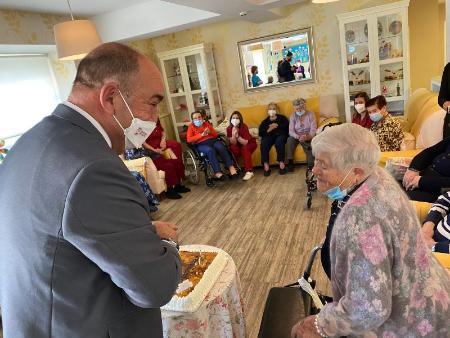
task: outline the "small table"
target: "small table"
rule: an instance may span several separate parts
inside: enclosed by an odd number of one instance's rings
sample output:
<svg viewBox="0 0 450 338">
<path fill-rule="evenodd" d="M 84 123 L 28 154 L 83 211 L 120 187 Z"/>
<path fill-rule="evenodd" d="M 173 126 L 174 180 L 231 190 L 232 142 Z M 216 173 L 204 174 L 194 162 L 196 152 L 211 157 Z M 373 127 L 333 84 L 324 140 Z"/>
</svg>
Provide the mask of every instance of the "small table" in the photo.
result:
<svg viewBox="0 0 450 338">
<path fill-rule="evenodd" d="M 227 264 L 216 282 L 197 311 L 192 313 L 161 310 L 163 327 L 163 335 L 168 338 L 207 337 L 221 338 L 246 337 L 246 332 L 242 301 L 240 294 L 240 286 L 239 277 L 234 262 L 230 256 Z M 194 246 L 206 252 L 211 247 L 204 245 Z"/>
</svg>

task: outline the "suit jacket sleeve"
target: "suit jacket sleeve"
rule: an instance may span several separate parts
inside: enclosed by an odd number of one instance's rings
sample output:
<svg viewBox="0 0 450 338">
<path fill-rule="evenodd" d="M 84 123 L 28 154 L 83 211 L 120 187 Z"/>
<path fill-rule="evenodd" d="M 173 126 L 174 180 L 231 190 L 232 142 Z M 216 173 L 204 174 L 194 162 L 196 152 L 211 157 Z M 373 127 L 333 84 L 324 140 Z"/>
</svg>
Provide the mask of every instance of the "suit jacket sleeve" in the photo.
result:
<svg viewBox="0 0 450 338">
<path fill-rule="evenodd" d="M 450 63 L 448 63 L 444 68 L 441 83 L 438 99 L 438 104 L 442 107 L 445 101 L 450 101 Z"/>
<path fill-rule="evenodd" d="M 137 306 L 147 308 L 157 308 L 167 303 L 173 295 L 178 285 L 181 273 L 181 263 L 177 250 L 169 244 L 162 242 L 151 223 L 146 202 L 137 183 L 120 161 L 112 159 L 103 159 L 90 164 L 81 170 L 75 178 L 70 187 L 65 205 L 62 228 L 64 238 L 73 245 L 102 270 L 111 277 L 112 282 L 124 291 L 129 300 Z"/>
<path fill-rule="evenodd" d="M 416 170 L 421 171 L 425 169 L 432 164 L 434 158 L 439 155 L 445 152 L 447 148 L 450 143 L 450 138 L 447 138 L 430 147 L 425 149 L 416 155 L 413 159 L 409 167 Z"/>
</svg>

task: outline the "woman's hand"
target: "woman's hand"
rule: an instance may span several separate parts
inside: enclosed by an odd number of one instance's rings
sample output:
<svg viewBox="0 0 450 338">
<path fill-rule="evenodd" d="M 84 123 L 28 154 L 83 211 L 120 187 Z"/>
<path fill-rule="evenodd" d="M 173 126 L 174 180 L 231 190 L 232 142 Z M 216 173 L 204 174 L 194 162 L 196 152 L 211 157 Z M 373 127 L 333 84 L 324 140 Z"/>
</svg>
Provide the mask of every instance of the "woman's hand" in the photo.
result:
<svg viewBox="0 0 450 338">
<path fill-rule="evenodd" d="M 434 229 L 435 226 L 433 222 L 429 221 L 424 223 L 421 229 L 421 234 L 428 248 L 429 247 L 431 249 L 433 245 L 437 244 L 436 243 L 433 239 Z"/>
<path fill-rule="evenodd" d="M 160 143 L 160 147 L 162 150 L 166 149 L 167 145 L 166 140 L 163 138 L 162 138 Z"/>
<path fill-rule="evenodd" d="M 450 105 L 450 101 L 446 101 L 443 103 L 443 107 L 446 111 Z"/>
<path fill-rule="evenodd" d="M 232 132 L 232 137 L 236 138 L 237 139 L 239 135 L 239 131 L 237 127 L 233 127 Z"/>
<path fill-rule="evenodd" d="M 419 172 L 410 170 L 408 169 L 405 174 L 403 178 L 403 186 L 408 190 L 409 190 L 408 188 L 411 184 L 413 179 L 418 176 L 419 176 Z"/>
<path fill-rule="evenodd" d="M 421 178 L 421 176 L 414 176 L 405 187 L 407 191 L 413 190 L 418 188 L 419 187 L 419 183 Z"/>
<path fill-rule="evenodd" d="M 291 338 L 312 338 L 321 337 L 317 331 L 317 330 L 314 324 L 315 318 L 315 316 L 309 316 L 299 322 L 292 328 L 291 333 Z"/>
<path fill-rule="evenodd" d="M 204 136 L 208 135 L 210 132 L 209 128 L 206 128 L 202 133 L 201 135 Z"/>
</svg>

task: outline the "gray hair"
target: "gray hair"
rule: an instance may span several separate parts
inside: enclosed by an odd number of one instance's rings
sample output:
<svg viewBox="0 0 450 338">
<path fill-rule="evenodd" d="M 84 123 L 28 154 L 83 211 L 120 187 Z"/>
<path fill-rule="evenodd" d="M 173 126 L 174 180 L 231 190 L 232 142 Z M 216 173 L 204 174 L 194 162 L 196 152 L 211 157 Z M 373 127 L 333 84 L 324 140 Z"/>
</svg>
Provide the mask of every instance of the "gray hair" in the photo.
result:
<svg viewBox="0 0 450 338">
<path fill-rule="evenodd" d="M 306 106 L 306 100 L 302 98 L 297 98 L 292 101 L 293 106 Z"/>
<path fill-rule="evenodd" d="M 376 167 L 379 161 L 381 153 L 376 137 L 371 131 L 356 124 L 352 123 L 345 123 L 340 125 L 329 127 L 314 137 L 311 143 L 313 154 L 324 153 L 329 157 L 332 167 L 340 171 L 348 169 L 352 167 L 359 167 L 363 168 L 366 174 L 370 174 Z"/>
</svg>

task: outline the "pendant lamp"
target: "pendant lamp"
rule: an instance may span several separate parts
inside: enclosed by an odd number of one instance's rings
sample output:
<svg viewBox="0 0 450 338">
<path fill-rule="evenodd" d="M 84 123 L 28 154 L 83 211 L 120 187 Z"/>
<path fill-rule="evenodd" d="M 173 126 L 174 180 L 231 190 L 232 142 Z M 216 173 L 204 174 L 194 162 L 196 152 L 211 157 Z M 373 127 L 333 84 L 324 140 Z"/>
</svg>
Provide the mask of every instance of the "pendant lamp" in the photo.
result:
<svg viewBox="0 0 450 338">
<path fill-rule="evenodd" d="M 71 17 L 71 21 L 64 22 L 54 25 L 54 31 L 55 41 L 57 49 L 57 55 L 60 60 L 76 60 L 81 59 L 93 49 L 99 45 L 101 41 L 93 22 L 89 20 L 74 20 L 72 11 L 69 0 L 67 1 Z"/>
</svg>

